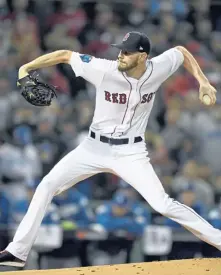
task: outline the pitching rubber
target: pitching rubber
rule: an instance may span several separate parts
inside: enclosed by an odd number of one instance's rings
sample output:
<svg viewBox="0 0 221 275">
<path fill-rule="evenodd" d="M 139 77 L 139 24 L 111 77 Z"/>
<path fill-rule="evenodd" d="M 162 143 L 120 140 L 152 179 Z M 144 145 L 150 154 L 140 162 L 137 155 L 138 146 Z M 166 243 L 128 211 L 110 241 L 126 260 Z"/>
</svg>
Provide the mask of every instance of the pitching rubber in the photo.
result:
<svg viewBox="0 0 221 275">
<path fill-rule="evenodd" d="M 127 264 L 117 265 L 112 265 L 98 266 L 79 268 L 62 269 L 48 270 L 32 270 L 22 271 L 4 272 L 3 275 L 68 275 L 187 275 L 221 275 L 221 258 L 217 258 L 215 259 L 192 259 L 186 260 L 166 261 L 146 263 Z M 1 273 L 1 267 L 0 270 Z"/>
</svg>

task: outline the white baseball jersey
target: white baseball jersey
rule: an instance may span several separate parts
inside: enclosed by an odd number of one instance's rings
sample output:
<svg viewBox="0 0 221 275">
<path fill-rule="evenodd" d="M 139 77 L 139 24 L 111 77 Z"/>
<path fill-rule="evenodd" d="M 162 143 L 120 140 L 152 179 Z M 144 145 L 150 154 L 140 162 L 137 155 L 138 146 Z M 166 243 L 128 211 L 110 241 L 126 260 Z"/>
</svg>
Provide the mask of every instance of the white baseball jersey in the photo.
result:
<svg viewBox="0 0 221 275">
<path fill-rule="evenodd" d="M 116 175 L 132 186 L 149 204 L 153 209 L 183 226 L 204 241 L 212 245 L 221 251 L 221 231 L 213 227 L 192 209 L 174 200 L 166 193 L 149 160 L 145 140 L 135 141 L 135 137 L 144 134 L 146 126 L 154 101 L 155 93 L 161 84 L 180 66 L 184 59 L 182 53 L 174 47 L 147 62 L 147 69 L 143 76 L 138 80 L 129 77 L 117 69 L 117 61 L 109 61 L 73 52 L 70 63 L 77 76 L 81 76 L 96 86 L 96 107 L 91 128 L 96 133 L 85 138 L 80 145 L 63 157 L 41 181 L 37 188 L 30 205 L 28 211 L 19 226 L 13 239 L 6 248 L 6 250 L 25 262 L 36 239 L 39 227 L 53 197 L 81 181 L 99 173 L 111 173 Z M 128 137 L 128 143 L 114 145 L 98 138 L 101 134 L 110 137 Z M 0 256 L 0 265 L 5 262 Z M 19 261 L 15 266 L 24 266 Z"/>
<path fill-rule="evenodd" d="M 127 73 L 118 71 L 118 62 L 101 59 L 73 52 L 71 57 L 70 64 L 75 72 L 76 76 L 80 76 L 91 83 L 96 86 L 96 105 L 93 120 L 91 125 L 91 129 L 109 137 L 130 137 L 139 135 L 143 136 L 145 131 L 149 116 L 154 102 L 155 94 L 160 86 L 169 76 L 175 72 L 182 63 L 184 59 L 183 55 L 177 48 L 171 48 L 160 55 L 147 61 L 147 70 L 139 80 L 127 76 Z"/>
</svg>

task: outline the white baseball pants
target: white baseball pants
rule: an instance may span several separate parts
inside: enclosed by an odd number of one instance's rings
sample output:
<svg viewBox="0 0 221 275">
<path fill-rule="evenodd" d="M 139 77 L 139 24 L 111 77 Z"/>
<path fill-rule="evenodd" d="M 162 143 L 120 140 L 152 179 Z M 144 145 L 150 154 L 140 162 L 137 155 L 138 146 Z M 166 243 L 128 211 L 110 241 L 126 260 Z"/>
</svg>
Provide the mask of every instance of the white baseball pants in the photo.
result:
<svg viewBox="0 0 221 275">
<path fill-rule="evenodd" d="M 116 174 L 131 185 L 140 193 L 153 209 L 165 216 L 179 223 L 199 238 L 208 243 L 221 250 L 221 231 L 213 227 L 190 208 L 170 198 L 166 193 L 161 183 L 150 164 L 144 142 L 133 143 L 125 145 L 110 145 L 88 137 L 75 149 L 57 163 L 47 176 L 45 176 L 37 188 L 34 195 L 27 212 L 17 230 L 13 240 L 8 246 L 6 250 L 22 260 L 26 260 L 37 235 L 40 225 L 53 196 L 67 189 L 82 180 L 100 172 L 108 172 Z"/>
</svg>

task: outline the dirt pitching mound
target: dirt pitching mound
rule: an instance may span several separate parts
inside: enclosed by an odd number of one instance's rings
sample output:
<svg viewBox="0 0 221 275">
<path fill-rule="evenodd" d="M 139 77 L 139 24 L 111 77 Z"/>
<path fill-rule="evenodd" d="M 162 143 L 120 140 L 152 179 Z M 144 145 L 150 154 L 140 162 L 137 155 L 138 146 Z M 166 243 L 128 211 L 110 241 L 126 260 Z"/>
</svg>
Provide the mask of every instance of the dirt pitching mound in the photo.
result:
<svg viewBox="0 0 221 275">
<path fill-rule="evenodd" d="M 5 272 L 1 274 L 4 275 L 54 275 L 140 275 L 203 275 L 221 275 L 221 259 L 217 258 L 218 259 L 194 259 L 186 260 L 166 261 L 146 263 L 127 264 L 117 265 L 112 265 L 98 266 L 79 268 L 62 269 L 40 270 L 15 271 L 11 272 Z"/>
</svg>

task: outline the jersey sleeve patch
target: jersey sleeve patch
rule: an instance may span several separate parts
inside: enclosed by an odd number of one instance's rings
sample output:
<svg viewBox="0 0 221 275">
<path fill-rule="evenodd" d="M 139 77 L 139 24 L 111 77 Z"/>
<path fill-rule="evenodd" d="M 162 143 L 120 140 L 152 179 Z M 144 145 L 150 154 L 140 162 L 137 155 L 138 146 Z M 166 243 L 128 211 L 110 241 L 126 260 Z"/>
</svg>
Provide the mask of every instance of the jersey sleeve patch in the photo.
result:
<svg viewBox="0 0 221 275">
<path fill-rule="evenodd" d="M 88 63 L 92 60 L 92 56 L 90 55 L 85 54 L 81 54 L 80 57 L 83 62 Z"/>
</svg>

